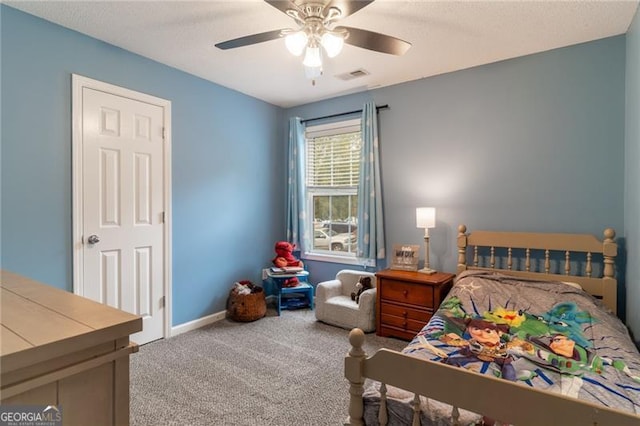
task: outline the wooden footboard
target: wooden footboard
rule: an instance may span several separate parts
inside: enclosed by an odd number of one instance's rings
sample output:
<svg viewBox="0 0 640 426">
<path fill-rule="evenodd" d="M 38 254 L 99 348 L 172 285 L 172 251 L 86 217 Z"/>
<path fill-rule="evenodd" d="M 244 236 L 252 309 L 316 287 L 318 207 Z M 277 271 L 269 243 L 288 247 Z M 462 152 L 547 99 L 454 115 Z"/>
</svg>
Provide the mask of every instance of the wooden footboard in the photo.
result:
<svg viewBox="0 0 640 426">
<path fill-rule="evenodd" d="M 415 393 L 413 425 L 419 425 L 420 401 L 418 395 L 447 403 L 452 405 L 452 424 L 456 422 L 457 408 L 463 408 L 503 422 L 518 425 L 562 424 L 567 425 L 596 425 L 639 426 L 640 417 L 630 414 L 565 396 L 520 385 L 504 380 L 471 372 L 464 369 L 422 359 L 383 348 L 368 358 L 362 348 L 365 337 L 361 329 L 351 330 L 349 337 L 351 348 L 345 359 L 345 376 L 350 383 L 350 396 L 348 425 L 363 425 L 364 404 L 362 396 L 366 377 L 382 383 L 379 419 L 381 425 L 387 424 L 385 389 L 388 384 Z"/>
</svg>

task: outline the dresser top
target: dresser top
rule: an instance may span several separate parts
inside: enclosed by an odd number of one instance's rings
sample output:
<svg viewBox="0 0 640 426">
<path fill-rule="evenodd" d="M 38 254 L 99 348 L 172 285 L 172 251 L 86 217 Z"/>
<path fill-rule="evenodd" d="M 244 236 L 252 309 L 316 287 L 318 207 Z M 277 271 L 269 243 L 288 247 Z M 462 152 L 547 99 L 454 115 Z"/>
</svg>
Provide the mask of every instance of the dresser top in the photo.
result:
<svg viewBox="0 0 640 426">
<path fill-rule="evenodd" d="M 142 321 L 140 317 L 105 305 L 4 270 L 0 270 L 0 289 L 1 293 L 0 310 L 0 357 L 2 372 L 34 363 L 121 338 L 142 330 Z"/>
<path fill-rule="evenodd" d="M 376 276 L 380 278 L 393 279 L 424 284 L 437 286 L 451 281 L 456 276 L 454 274 L 443 272 L 438 272 L 431 274 L 426 274 L 414 271 L 407 271 L 387 269 L 376 272 Z"/>
</svg>

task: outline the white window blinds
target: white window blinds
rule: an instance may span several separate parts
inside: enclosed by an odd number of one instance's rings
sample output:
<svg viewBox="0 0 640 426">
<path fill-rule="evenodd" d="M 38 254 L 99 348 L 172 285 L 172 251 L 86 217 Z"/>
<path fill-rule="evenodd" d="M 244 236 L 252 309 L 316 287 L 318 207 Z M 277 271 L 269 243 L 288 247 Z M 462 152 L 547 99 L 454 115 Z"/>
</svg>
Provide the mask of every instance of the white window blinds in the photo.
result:
<svg viewBox="0 0 640 426">
<path fill-rule="evenodd" d="M 359 125 L 359 120 L 350 120 L 338 129 L 333 125 L 330 130 L 321 125 L 307 131 L 307 187 L 323 188 L 350 187 L 357 186 L 358 181 L 361 141 L 361 135 Z"/>
</svg>

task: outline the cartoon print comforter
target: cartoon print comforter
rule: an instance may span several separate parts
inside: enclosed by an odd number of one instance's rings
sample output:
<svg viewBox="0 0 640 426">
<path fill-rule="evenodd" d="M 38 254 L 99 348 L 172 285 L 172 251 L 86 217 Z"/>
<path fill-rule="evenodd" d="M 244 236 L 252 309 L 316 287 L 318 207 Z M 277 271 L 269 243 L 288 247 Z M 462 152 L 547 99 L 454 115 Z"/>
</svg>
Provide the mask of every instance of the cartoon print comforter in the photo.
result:
<svg viewBox="0 0 640 426">
<path fill-rule="evenodd" d="M 627 330 L 620 320 L 608 311 L 595 299 L 578 288 L 566 284 L 535 281 L 482 271 L 466 271 L 461 274 L 446 299 L 431 320 L 402 352 L 491 375 L 528 386 L 544 389 L 626 411 L 640 414 L 640 355 L 629 337 Z M 388 392 L 390 423 L 409 424 L 413 411 L 401 408 L 403 403 L 410 402 L 413 396 L 401 390 L 393 388 Z M 421 424 L 447 424 L 451 411 L 450 406 L 434 401 L 425 401 Z M 375 424 L 375 410 L 378 384 L 369 383 L 364 399 L 375 402 L 365 409 L 366 424 Z M 482 418 L 477 414 L 461 411 L 463 424 L 470 424 Z"/>
</svg>

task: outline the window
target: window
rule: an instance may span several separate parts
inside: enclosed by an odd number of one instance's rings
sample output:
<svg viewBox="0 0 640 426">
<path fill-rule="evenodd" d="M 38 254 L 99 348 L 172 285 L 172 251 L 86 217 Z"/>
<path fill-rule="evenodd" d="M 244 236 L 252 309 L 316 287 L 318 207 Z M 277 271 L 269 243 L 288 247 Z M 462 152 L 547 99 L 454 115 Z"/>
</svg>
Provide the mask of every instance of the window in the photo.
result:
<svg viewBox="0 0 640 426">
<path fill-rule="evenodd" d="M 315 255 L 322 257 L 336 257 L 338 261 L 355 260 L 357 233 L 358 185 L 360 163 L 361 141 L 360 119 L 356 119 L 334 123 L 307 127 L 306 132 L 306 160 L 307 168 L 306 183 L 308 210 L 313 220 L 306 231 L 310 236 L 311 247 L 307 251 L 307 257 Z"/>
</svg>

